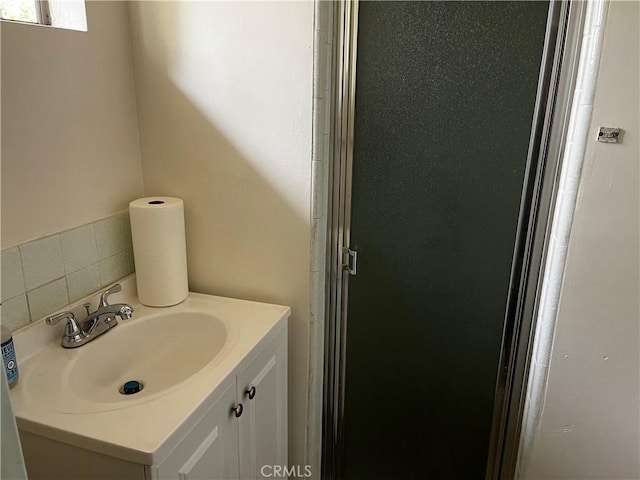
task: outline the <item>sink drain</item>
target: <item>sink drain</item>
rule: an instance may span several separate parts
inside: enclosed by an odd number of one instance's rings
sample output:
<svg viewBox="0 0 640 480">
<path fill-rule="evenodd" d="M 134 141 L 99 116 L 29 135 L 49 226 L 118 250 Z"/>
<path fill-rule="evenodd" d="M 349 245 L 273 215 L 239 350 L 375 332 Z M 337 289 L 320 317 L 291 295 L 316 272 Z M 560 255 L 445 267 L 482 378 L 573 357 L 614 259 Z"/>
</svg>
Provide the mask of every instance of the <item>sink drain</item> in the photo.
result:
<svg viewBox="0 0 640 480">
<path fill-rule="evenodd" d="M 143 383 L 139 381 L 135 380 L 131 380 L 126 382 L 120 387 L 119 392 L 124 395 L 129 395 L 137 393 L 141 391 L 144 387 Z"/>
</svg>

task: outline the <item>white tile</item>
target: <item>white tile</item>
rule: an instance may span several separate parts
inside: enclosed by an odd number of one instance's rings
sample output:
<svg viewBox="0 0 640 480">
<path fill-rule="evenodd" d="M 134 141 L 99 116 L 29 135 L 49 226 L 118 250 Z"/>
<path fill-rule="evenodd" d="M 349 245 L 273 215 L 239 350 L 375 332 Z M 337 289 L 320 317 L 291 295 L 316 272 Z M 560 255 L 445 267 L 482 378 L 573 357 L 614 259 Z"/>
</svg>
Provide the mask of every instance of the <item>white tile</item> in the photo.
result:
<svg viewBox="0 0 640 480">
<path fill-rule="evenodd" d="M 576 110 L 576 118 L 574 124 L 574 128 L 571 134 L 571 141 L 574 142 L 576 147 L 582 151 L 576 154 L 582 155 L 584 155 L 585 144 L 590 136 L 593 142 L 597 136 L 597 131 L 590 132 L 590 123 L 593 106 L 589 104 L 582 104 Z"/>
<path fill-rule="evenodd" d="M 310 287 L 311 294 L 310 303 L 310 308 L 312 316 L 311 322 L 324 324 L 325 300 L 325 270 L 311 272 L 310 278 L 311 282 Z"/>
<path fill-rule="evenodd" d="M 129 212 L 125 212 L 127 213 L 122 214 L 123 229 L 123 233 L 125 241 L 125 249 L 132 249 L 132 240 L 130 220 Z"/>
<path fill-rule="evenodd" d="M 324 350 L 324 340 L 325 326 L 323 321 L 318 319 L 310 326 L 310 356 L 309 360 L 310 368 L 316 370 L 318 384 L 317 388 L 321 389 L 321 387 L 323 380 L 322 376 L 323 374 L 324 358 L 323 354 Z M 323 307 L 321 311 L 325 311 Z"/>
<path fill-rule="evenodd" d="M 60 234 L 65 270 L 68 274 L 97 263 L 98 258 L 95 233 L 93 224 L 89 224 Z"/>
<path fill-rule="evenodd" d="M 327 72 L 328 66 L 325 58 L 323 52 L 319 52 L 315 57 L 314 72 L 314 98 L 323 100 L 314 107 L 318 109 L 314 111 L 316 115 L 319 113 L 324 112 L 324 107 L 329 98 L 325 96 L 327 89 L 327 79 L 328 77 Z M 326 50 L 326 45 L 321 48 Z"/>
<path fill-rule="evenodd" d="M 324 158 L 324 147 L 325 147 L 323 135 L 314 135 L 313 141 L 312 152 L 313 150 L 312 157 L 312 162 L 318 161 L 322 161 Z"/>
<path fill-rule="evenodd" d="M 31 242 L 20 246 L 20 251 L 22 262 L 26 290 L 28 291 L 62 277 L 65 275 L 61 244 L 59 235 L 53 236 Z"/>
<path fill-rule="evenodd" d="M 587 18 L 591 17 L 590 21 L 592 28 L 598 26 L 604 26 L 608 15 L 607 10 L 608 6 L 608 2 L 602 1 L 592 4 L 593 8 L 592 15 L 587 15 Z"/>
<path fill-rule="evenodd" d="M 309 455 L 309 464 L 312 472 L 321 472 L 322 445 L 322 441 L 321 430 L 316 441 L 317 443 L 314 449 L 314 442 L 313 440 L 309 442 L 309 448 L 311 452 Z M 321 476 L 317 473 L 317 479 Z"/>
<path fill-rule="evenodd" d="M 333 32 L 334 34 L 334 13 L 336 6 L 333 1 L 327 1 L 328 7 L 327 16 L 328 20 L 326 24 L 327 26 L 326 30 L 327 32 L 326 45 L 332 45 L 334 41 Z"/>
<path fill-rule="evenodd" d="M 119 280 L 127 275 L 127 269 L 128 261 L 126 252 L 122 252 L 114 256 L 104 260 L 99 263 L 101 282 L 101 286 L 106 286 Z"/>
<path fill-rule="evenodd" d="M 313 83 L 312 81 L 314 96 L 316 91 L 320 88 L 318 81 L 318 73 L 320 69 L 319 64 L 323 56 L 319 54 L 320 46 L 320 38 L 321 34 L 319 30 L 314 30 L 313 41 L 314 45 L 313 66 Z"/>
<path fill-rule="evenodd" d="M 329 2 L 321 1 L 315 3 L 316 10 L 315 25 L 315 29 L 320 31 L 328 29 L 329 21 Z"/>
<path fill-rule="evenodd" d="M 69 298 L 69 302 L 74 302 L 87 295 L 98 290 L 101 286 L 100 271 L 99 266 L 95 264 L 70 274 L 67 277 L 67 283 Z"/>
<path fill-rule="evenodd" d="M 326 180 L 326 172 L 327 162 L 322 162 L 312 161 L 312 219 L 323 219 L 327 213 L 327 208 L 328 186 Z"/>
<path fill-rule="evenodd" d="M 127 264 L 126 275 L 131 274 L 135 272 L 135 266 L 133 249 L 129 248 L 126 252 L 127 258 Z"/>
<path fill-rule="evenodd" d="M 322 419 L 322 399 L 323 369 L 322 352 L 324 347 L 323 342 L 324 337 L 323 325 L 319 322 L 311 326 L 309 334 L 310 334 L 309 383 L 310 394 L 308 398 L 308 416 L 309 424 L 307 432 L 310 451 L 314 451 L 321 443 Z M 309 460 L 312 464 L 319 460 Z"/>
<path fill-rule="evenodd" d="M 324 67 L 323 72 L 323 77 L 322 81 L 324 90 L 328 93 L 331 89 L 332 71 L 332 66 L 329 47 L 327 45 L 325 56 L 323 60 Z M 323 98 L 329 99 L 330 97 L 329 95 L 325 95 Z M 327 100 L 327 106 L 330 106 L 330 102 Z M 322 120 L 327 120 L 326 115 Z M 325 108 L 326 112 L 330 109 Z"/>
<path fill-rule="evenodd" d="M 592 29 L 592 32 L 589 38 L 593 43 L 582 48 L 588 48 L 588 62 L 585 73 L 588 79 L 585 79 L 584 86 L 588 85 L 590 88 L 594 95 L 598 78 L 598 73 L 602 50 L 604 26 L 597 26 Z"/>
<path fill-rule="evenodd" d="M 318 44 L 322 44 L 326 45 L 329 44 L 329 34 L 328 30 L 327 22 L 323 20 L 323 24 L 321 26 L 318 22 L 318 36 L 317 38 Z"/>
<path fill-rule="evenodd" d="M 13 331 L 29 323 L 30 321 L 30 317 L 28 308 L 26 295 L 22 294 L 12 299 L 3 302 L 1 308 L 1 324 Z"/>
<path fill-rule="evenodd" d="M 316 76 L 317 88 L 323 92 L 327 92 L 330 80 L 330 75 L 329 73 L 331 69 L 330 58 L 329 54 L 330 52 L 328 45 L 324 43 L 318 46 L 317 58 L 316 62 L 317 68 Z M 319 96 L 318 98 L 329 98 L 324 96 Z"/>
<path fill-rule="evenodd" d="M 583 32 L 583 36 L 584 36 L 590 33 L 594 26 L 597 25 L 597 16 L 593 15 L 593 6 L 591 6 L 591 11 L 586 12 L 584 16 Z"/>
<path fill-rule="evenodd" d="M 1 284 L 2 290 L 1 295 L 2 301 L 15 297 L 25 292 L 24 280 L 20 255 L 17 247 L 13 247 L 2 251 L 0 262 L 1 264 Z"/>
<path fill-rule="evenodd" d="M 311 272 L 317 272 L 324 271 L 326 267 L 326 254 L 327 232 L 327 223 L 325 218 L 312 221 L 311 229 L 311 251 L 313 252 L 311 266 Z"/>
<path fill-rule="evenodd" d="M 51 314 L 69 304 L 66 279 L 63 278 L 40 287 L 27 293 L 30 313 L 32 321 L 34 321 Z"/>
<path fill-rule="evenodd" d="M 103 260 L 125 250 L 124 219 L 122 215 L 117 215 L 102 220 L 95 223 L 95 231 L 97 243 L 97 248 L 99 260 Z"/>
<path fill-rule="evenodd" d="M 323 151 L 323 158 L 319 158 L 318 161 L 323 161 L 328 162 L 329 159 L 331 154 L 330 135 L 329 133 L 325 133 L 323 137 L 324 144 Z"/>
</svg>

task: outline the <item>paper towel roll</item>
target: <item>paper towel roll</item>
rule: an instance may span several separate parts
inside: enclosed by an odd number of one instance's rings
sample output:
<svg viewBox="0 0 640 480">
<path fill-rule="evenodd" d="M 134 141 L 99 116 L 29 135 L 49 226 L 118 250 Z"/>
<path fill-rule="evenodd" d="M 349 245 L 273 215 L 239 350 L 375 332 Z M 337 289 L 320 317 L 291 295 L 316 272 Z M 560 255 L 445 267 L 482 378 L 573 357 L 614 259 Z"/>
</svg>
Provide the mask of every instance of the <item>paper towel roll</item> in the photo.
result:
<svg viewBox="0 0 640 480">
<path fill-rule="evenodd" d="M 145 305 L 157 307 L 171 306 L 181 302 L 188 296 L 188 283 L 183 200 L 178 198 L 166 197 L 147 197 L 132 201 L 129 205 L 137 285 L 139 301 Z"/>
</svg>

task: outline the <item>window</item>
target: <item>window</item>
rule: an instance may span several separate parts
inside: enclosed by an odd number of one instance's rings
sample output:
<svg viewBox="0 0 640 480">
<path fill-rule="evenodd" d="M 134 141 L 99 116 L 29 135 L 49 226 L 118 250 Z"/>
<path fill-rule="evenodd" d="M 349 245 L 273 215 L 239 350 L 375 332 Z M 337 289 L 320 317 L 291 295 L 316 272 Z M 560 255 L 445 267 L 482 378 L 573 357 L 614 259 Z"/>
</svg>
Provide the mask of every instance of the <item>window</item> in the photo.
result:
<svg viewBox="0 0 640 480">
<path fill-rule="evenodd" d="M 61 28 L 76 30 L 86 31 L 87 29 L 85 6 L 84 0 L 0 0 L 1 18 L 6 20 L 45 25 Z"/>
<path fill-rule="evenodd" d="M 47 7 L 46 2 L 38 2 L 35 0 L 12 0 L 6 1 L 2 0 L 2 17 L 3 19 L 34 23 L 50 24 L 50 19 L 48 22 L 41 9 L 43 4 Z M 47 11 L 49 9 L 45 7 Z"/>
</svg>

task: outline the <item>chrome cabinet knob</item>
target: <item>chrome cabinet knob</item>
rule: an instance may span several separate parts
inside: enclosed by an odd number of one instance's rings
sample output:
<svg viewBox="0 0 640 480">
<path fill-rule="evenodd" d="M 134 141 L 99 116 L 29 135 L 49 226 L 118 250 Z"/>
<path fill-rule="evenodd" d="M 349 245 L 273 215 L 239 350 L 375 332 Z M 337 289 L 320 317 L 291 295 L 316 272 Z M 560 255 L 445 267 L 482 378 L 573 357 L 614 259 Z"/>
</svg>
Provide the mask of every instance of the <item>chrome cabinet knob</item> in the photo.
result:
<svg viewBox="0 0 640 480">
<path fill-rule="evenodd" d="M 251 386 L 245 393 L 248 397 L 250 400 L 254 399 L 256 394 L 256 390 L 255 386 Z"/>
<path fill-rule="evenodd" d="M 232 408 L 231 411 L 232 412 L 233 412 L 236 418 L 240 417 L 242 415 L 243 411 L 243 406 L 240 402 L 237 406 Z"/>
</svg>

